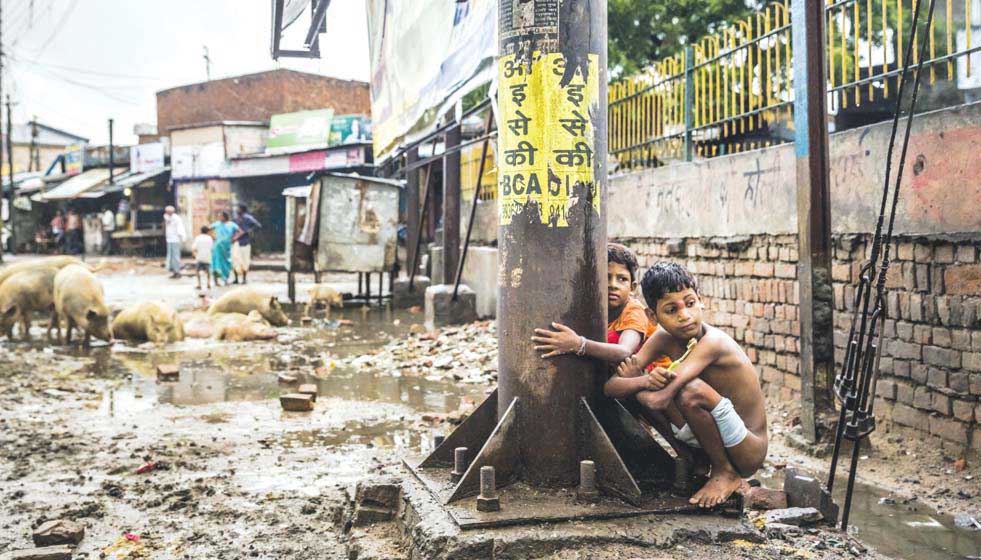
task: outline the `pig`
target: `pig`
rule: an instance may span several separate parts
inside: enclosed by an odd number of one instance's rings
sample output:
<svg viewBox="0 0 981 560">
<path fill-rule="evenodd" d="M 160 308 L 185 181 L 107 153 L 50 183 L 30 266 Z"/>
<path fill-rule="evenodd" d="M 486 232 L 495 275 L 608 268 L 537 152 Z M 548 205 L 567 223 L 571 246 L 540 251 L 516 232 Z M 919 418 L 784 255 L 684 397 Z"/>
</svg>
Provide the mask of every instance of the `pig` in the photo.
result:
<svg viewBox="0 0 981 560">
<path fill-rule="evenodd" d="M 185 336 L 183 322 L 174 309 L 165 303 L 159 302 L 144 302 L 126 308 L 116 316 L 111 325 L 112 335 L 116 338 L 136 342 L 146 342 L 163 343 L 181 341 Z"/>
<path fill-rule="evenodd" d="M 109 320 L 109 310 L 104 301 L 103 286 L 86 266 L 71 264 L 61 269 L 54 278 L 55 329 L 58 329 L 60 338 L 60 323 L 63 318 L 66 322 L 65 342 L 70 343 L 73 327 L 84 332 L 83 344 L 88 347 L 91 336 L 110 342 L 113 341 Z"/>
<path fill-rule="evenodd" d="M 248 287 L 240 287 L 224 294 L 209 307 L 208 313 L 212 315 L 223 313 L 238 313 L 246 315 L 252 311 L 256 311 L 273 326 L 286 326 L 289 321 L 277 299 L 271 296 L 264 295 Z"/>
<path fill-rule="evenodd" d="M 214 323 L 218 315 L 213 316 L 197 311 L 193 312 L 185 312 L 180 314 L 180 318 L 183 322 L 185 335 L 188 338 L 196 338 L 203 339 L 212 337 L 214 333 Z"/>
<path fill-rule="evenodd" d="M 236 341 L 259 340 L 269 340 L 277 337 L 278 332 L 265 321 L 258 311 L 253 310 L 247 315 L 239 313 L 226 313 L 215 316 L 213 337 L 219 340 Z"/>
<path fill-rule="evenodd" d="M 310 312 L 317 308 L 318 304 L 323 303 L 326 305 L 326 314 L 329 318 L 331 307 L 343 308 L 343 299 L 340 293 L 333 288 L 326 284 L 316 284 L 310 288 L 309 293 L 310 299 L 304 311 L 304 316 L 310 316 Z"/>
<path fill-rule="evenodd" d="M 50 340 L 54 324 L 54 310 L 53 297 L 54 279 L 59 269 L 52 267 L 41 267 L 19 271 L 8 277 L 0 286 L 0 331 L 7 334 L 8 339 L 13 340 L 13 327 L 19 321 L 21 325 L 22 336 L 25 341 L 30 339 L 29 330 L 32 314 L 37 311 L 47 312 L 51 320 L 46 334 Z"/>
</svg>

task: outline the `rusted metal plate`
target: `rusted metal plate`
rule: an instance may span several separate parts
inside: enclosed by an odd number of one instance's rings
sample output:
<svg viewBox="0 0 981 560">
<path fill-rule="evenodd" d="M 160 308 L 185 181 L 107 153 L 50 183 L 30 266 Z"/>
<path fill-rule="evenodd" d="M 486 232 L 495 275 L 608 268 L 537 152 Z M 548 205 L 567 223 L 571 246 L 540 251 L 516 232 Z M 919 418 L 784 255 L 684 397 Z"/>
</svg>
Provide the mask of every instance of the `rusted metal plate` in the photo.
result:
<svg viewBox="0 0 981 560">
<path fill-rule="evenodd" d="M 395 263 L 395 253 L 400 185 L 396 182 L 366 177 L 337 174 L 328 174 L 321 179 L 319 218 L 319 236 L 315 265 L 316 271 L 379 272 L 391 270 Z"/>
<path fill-rule="evenodd" d="M 632 475 L 642 487 L 660 482 L 671 482 L 674 472 L 674 458 L 658 444 L 649 430 L 642 425 L 637 418 L 639 411 L 635 402 L 629 401 L 630 410 L 620 401 L 613 399 L 597 399 L 593 411 Z"/>
<path fill-rule="evenodd" d="M 458 427 L 420 464 L 420 468 L 453 467 L 454 449 L 458 447 L 467 447 L 474 454 L 484 445 L 497 423 L 497 390 L 495 389 L 462 424 Z"/>
</svg>

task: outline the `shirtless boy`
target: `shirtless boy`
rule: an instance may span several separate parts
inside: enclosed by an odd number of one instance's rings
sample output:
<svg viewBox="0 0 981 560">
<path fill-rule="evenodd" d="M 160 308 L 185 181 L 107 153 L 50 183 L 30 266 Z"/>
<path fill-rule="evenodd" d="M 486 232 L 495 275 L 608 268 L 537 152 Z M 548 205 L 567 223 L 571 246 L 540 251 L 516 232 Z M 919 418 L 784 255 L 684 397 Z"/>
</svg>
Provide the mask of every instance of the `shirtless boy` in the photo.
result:
<svg viewBox="0 0 981 560">
<path fill-rule="evenodd" d="M 707 508 L 722 504 L 740 485 L 743 477 L 749 477 L 760 468 L 766 456 L 768 444 L 767 423 L 762 394 L 756 371 L 745 353 L 729 335 L 702 321 L 702 308 L 695 278 L 684 268 L 674 263 L 658 262 L 646 272 L 641 282 L 642 292 L 660 327 L 644 344 L 637 354 L 625 360 L 604 387 L 606 395 L 617 398 L 635 397 L 659 430 L 684 459 L 707 462 L 711 468 L 709 481 L 691 497 L 690 503 Z M 676 361 L 686 353 L 688 341 L 697 340 L 689 354 L 671 371 L 658 366 L 648 373 L 644 368 L 657 356 L 667 355 Z"/>
</svg>

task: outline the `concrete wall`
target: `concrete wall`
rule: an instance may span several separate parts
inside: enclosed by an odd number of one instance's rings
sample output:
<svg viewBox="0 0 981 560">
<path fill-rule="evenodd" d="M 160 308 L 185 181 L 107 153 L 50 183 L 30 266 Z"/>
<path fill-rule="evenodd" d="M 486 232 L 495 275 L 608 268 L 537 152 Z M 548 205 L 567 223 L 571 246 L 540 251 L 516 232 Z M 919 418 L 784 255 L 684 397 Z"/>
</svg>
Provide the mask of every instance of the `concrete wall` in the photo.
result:
<svg viewBox="0 0 981 560">
<path fill-rule="evenodd" d="M 891 254 L 894 260 L 887 278 L 889 293 L 876 411 L 890 430 L 909 430 L 955 448 L 981 449 L 981 268 L 978 252 L 981 236 L 981 103 L 918 116 L 912 133 Z M 800 397 L 795 173 L 792 146 L 782 146 L 700 162 L 666 167 L 611 178 L 608 220 L 610 238 L 622 241 L 636 251 L 642 268 L 664 259 L 683 263 L 699 277 L 709 322 L 725 330 L 741 344 L 758 369 L 768 398 L 790 401 Z M 840 362 L 852 314 L 852 302 L 859 269 L 868 256 L 882 189 L 890 122 L 831 135 L 831 188 L 836 359 Z"/>
<path fill-rule="evenodd" d="M 171 129 L 178 126 L 208 122 L 236 120 L 249 121 L 268 121 L 271 115 L 312 109 L 333 108 L 337 114 L 371 114 L 368 83 L 334 78 L 285 69 L 271 71 L 182 86 L 157 92 L 157 124 L 160 135 L 167 135 Z"/>
</svg>

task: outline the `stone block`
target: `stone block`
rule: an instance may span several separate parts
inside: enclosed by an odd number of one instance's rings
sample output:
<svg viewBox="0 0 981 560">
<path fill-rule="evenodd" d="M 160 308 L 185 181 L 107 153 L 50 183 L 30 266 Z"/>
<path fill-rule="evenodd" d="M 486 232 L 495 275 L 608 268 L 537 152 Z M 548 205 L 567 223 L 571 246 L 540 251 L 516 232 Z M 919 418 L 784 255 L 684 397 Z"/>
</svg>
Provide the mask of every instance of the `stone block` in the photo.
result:
<svg viewBox="0 0 981 560">
<path fill-rule="evenodd" d="M 913 428 L 920 431 L 925 431 L 929 429 L 928 420 L 928 415 L 909 406 L 902 404 L 896 404 L 893 410 L 892 420 L 898 424 Z"/>
<path fill-rule="evenodd" d="M 969 401 L 953 400 L 952 403 L 952 413 L 955 418 L 963 422 L 971 422 L 974 418 L 974 412 L 975 404 Z"/>
<path fill-rule="evenodd" d="M 74 521 L 65 519 L 58 519 L 45 522 L 32 532 L 32 539 L 35 545 L 39 547 L 45 547 L 64 544 L 77 545 L 84 538 L 85 529 L 83 525 Z"/>
<path fill-rule="evenodd" d="M 180 369 L 177 364 L 159 364 L 156 369 L 158 381 L 176 381 L 179 377 Z"/>
<path fill-rule="evenodd" d="M 4 560 L 71 560 L 72 557 L 73 547 L 69 545 L 55 545 L 44 547 L 31 549 L 11 551 L 0 557 Z"/>
<path fill-rule="evenodd" d="M 975 371 L 981 371 L 981 352 L 966 352 L 962 354 L 962 368 Z"/>
<path fill-rule="evenodd" d="M 981 265 L 956 265 L 946 267 L 944 274 L 944 281 L 948 295 L 981 295 Z"/>
<path fill-rule="evenodd" d="M 310 383 L 308 384 L 301 384 L 297 389 L 297 393 L 310 396 L 312 401 L 316 402 L 317 397 L 318 393 L 318 388 L 316 384 Z"/>
<path fill-rule="evenodd" d="M 971 331 L 967 330 L 956 329 L 949 332 L 950 338 L 950 342 L 949 346 L 957 350 L 966 351 L 971 351 Z M 936 345 L 945 346 L 940 344 L 935 341 Z"/>
<path fill-rule="evenodd" d="M 927 384 L 931 387 L 936 389 L 948 387 L 948 373 L 945 369 L 934 367 L 930 367 L 928 373 Z"/>
<path fill-rule="evenodd" d="M 938 327 L 932 328 L 931 340 L 934 345 L 949 349 L 952 345 L 952 331 L 949 329 Z"/>
<path fill-rule="evenodd" d="M 966 244 L 964 245 L 959 245 L 956 250 L 956 260 L 960 263 L 970 264 L 975 262 L 976 248 L 972 245 Z"/>
<path fill-rule="evenodd" d="M 786 493 L 788 505 L 795 509 L 813 509 L 822 518 L 832 524 L 836 523 L 838 516 L 838 506 L 820 481 L 815 478 L 802 473 L 792 467 L 786 469 L 785 475 L 784 492 Z M 776 520 L 776 522 L 789 523 L 788 521 Z"/>
<path fill-rule="evenodd" d="M 743 494 L 744 498 L 743 504 L 745 509 L 760 510 L 774 510 L 787 508 L 787 496 L 785 492 L 761 487 L 752 487 Z"/>
<path fill-rule="evenodd" d="M 425 299 L 425 291 L 431 284 L 430 278 L 425 276 L 416 276 L 414 280 L 412 290 L 409 289 L 409 278 L 397 278 L 393 284 L 392 302 L 393 308 L 400 309 L 406 309 L 415 306 L 423 306 Z"/>
<path fill-rule="evenodd" d="M 967 424 L 958 421 L 952 418 L 938 417 L 931 416 L 929 419 L 929 429 L 931 434 L 940 437 L 945 440 L 960 444 L 966 444 L 968 441 L 968 435 Z"/>
<path fill-rule="evenodd" d="M 385 479 L 358 482 L 355 492 L 355 500 L 352 524 L 359 527 L 392 520 L 398 510 L 401 493 L 401 488 L 397 481 Z"/>
<path fill-rule="evenodd" d="M 969 375 L 967 372 L 959 371 L 949 372 L 947 386 L 954 391 L 961 394 L 970 394 Z"/>
<path fill-rule="evenodd" d="M 289 394 L 281 395 L 280 400 L 281 406 L 284 410 L 292 412 L 305 412 L 313 410 L 314 399 L 310 394 L 290 393 Z"/>
<path fill-rule="evenodd" d="M 431 329 L 446 325 L 470 323 L 478 319 L 476 311 L 476 293 L 466 285 L 460 284 L 458 292 L 458 299 L 453 300 L 453 285 L 441 284 L 427 288 L 425 294 L 425 318 L 427 327 Z"/>
<path fill-rule="evenodd" d="M 954 262 L 955 249 L 953 244 L 947 243 L 936 245 L 934 252 L 934 257 L 933 261 L 936 263 L 940 263 L 945 264 Z"/>
<path fill-rule="evenodd" d="M 900 403 L 908 405 L 912 405 L 914 396 L 914 386 L 904 382 L 898 382 L 895 387 L 896 391 L 896 396 L 895 400 Z"/>
<path fill-rule="evenodd" d="M 919 409 L 927 410 L 932 409 L 932 404 L 933 402 L 930 390 L 927 387 L 919 386 L 915 388 L 914 395 L 913 406 Z"/>
<path fill-rule="evenodd" d="M 803 526 L 812 525 L 822 520 L 822 515 L 816 508 L 810 507 L 792 507 L 781 509 L 768 511 L 764 516 L 765 523 L 768 525 L 772 523 L 799 526 Z"/>
<path fill-rule="evenodd" d="M 914 247 L 914 260 L 919 263 L 927 263 L 931 261 L 934 253 L 932 245 L 922 244 L 916 244 Z"/>
</svg>

